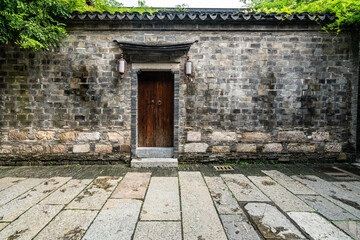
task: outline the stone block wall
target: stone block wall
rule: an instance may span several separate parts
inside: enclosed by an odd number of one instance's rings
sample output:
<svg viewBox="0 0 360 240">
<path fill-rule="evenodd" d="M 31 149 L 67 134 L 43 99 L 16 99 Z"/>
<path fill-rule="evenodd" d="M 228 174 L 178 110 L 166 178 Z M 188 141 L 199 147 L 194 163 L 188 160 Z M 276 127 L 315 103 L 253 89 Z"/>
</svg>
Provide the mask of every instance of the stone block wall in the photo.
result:
<svg viewBox="0 0 360 240">
<path fill-rule="evenodd" d="M 180 73 L 179 112 L 179 161 L 253 160 L 314 161 L 351 160 L 355 154 L 358 75 L 359 67 L 358 44 L 354 43 L 354 33 L 347 32 L 337 35 L 321 32 L 319 26 L 294 24 L 286 25 L 251 25 L 211 26 L 199 24 L 186 31 L 186 26 L 168 23 L 164 25 L 128 24 L 103 24 L 99 23 L 83 24 L 75 23 L 69 26 L 70 38 L 65 41 L 65 46 L 42 53 L 34 53 L 7 46 L 0 46 L 0 164 L 21 164 L 36 161 L 59 163 L 77 162 L 81 163 L 130 161 L 131 157 L 131 63 L 137 61 L 131 56 L 124 55 L 128 62 L 128 73 L 122 79 L 116 71 L 116 62 L 122 52 L 114 41 L 175 43 L 195 41 L 188 54 L 195 67 L 194 77 L 188 79 L 183 74 L 185 55 L 177 60 Z"/>
</svg>

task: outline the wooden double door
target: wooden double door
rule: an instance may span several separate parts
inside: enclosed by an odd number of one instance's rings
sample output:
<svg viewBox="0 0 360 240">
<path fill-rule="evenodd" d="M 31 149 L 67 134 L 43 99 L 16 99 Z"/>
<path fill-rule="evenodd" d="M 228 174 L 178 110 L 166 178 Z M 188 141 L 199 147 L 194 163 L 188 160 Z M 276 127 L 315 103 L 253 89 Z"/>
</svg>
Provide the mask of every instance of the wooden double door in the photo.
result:
<svg viewBox="0 0 360 240">
<path fill-rule="evenodd" d="M 147 72 L 141 72 L 138 76 L 138 147 L 173 147 L 174 129 L 174 77 L 171 72 L 159 71 L 151 71 Z"/>
</svg>

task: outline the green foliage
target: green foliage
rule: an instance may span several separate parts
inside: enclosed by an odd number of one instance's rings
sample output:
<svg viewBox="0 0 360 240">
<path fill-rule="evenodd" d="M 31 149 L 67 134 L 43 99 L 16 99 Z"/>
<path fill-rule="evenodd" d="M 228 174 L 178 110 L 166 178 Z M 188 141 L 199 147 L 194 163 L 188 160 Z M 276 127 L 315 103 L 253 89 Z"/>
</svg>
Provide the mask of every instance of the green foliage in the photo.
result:
<svg viewBox="0 0 360 240">
<path fill-rule="evenodd" d="M 290 14 L 298 12 L 320 13 L 327 12 L 331 13 L 335 13 L 337 18 L 333 23 L 328 24 L 325 28 L 325 30 L 333 30 L 340 31 L 341 27 L 345 25 L 351 25 L 356 27 L 360 26 L 360 0 L 255 0 L 247 6 L 258 12 L 262 12 L 269 13 L 273 12 L 282 13 L 286 13 Z"/>
<path fill-rule="evenodd" d="M 70 17 L 70 12 L 68 8 L 68 4 L 62 0 L 2 0 L 3 3 L 0 6 L 0 43 L 13 43 L 22 47 L 23 48 L 30 48 L 35 50 L 44 49 L 49 49 L 50 46 L 58 46 L 61 41 L 59 40 L 67 35 L 63 24 L 56 19 Z"/>
<path fill-rule="evenodd" d="M 144 0 L 138 0 L 139 7 L 130 8 L 126 8 L 120 3 L 114 0 L 90 0 L 91 6 L 87 5 L 85 0 L 1 0 L 0 9 L 0 44 L 14 44 L 26 49 L 39 50 L 49 50 L 50 47 L 57 47 L 62 43 L 62 39 L 68 36 L 66 32 L 65 25 L 59 21 L 70 17 L 73 11 L 85 12 L 86 11 L 95 11 L 102 12 L 107 11 L 112 13 L 117 12 L 148 12 L 152 13 L 158 10 L 146 6 Z"/>
</svg>

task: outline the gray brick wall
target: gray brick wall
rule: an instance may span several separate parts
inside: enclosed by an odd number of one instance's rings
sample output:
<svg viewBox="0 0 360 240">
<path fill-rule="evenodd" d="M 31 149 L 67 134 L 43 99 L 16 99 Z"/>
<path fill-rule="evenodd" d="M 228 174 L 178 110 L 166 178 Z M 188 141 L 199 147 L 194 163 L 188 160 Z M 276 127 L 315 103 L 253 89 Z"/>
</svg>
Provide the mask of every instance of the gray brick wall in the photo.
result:
<svg viewBox="0 0 360 240">
<path fill-rule="evenodd" d="M 50 161 L 58 164 L 73 162 L 87 163 L 113 161 L 129 161 L 131 157 L 131 64 L 138 60 L 133 56 L 125 55 L 129 69 L 124 79 L 116 72 L 116 62 L 122 52 L 113 40 L 132 42 L 151 42 L 174 43 L 200 40 L 191 47 L 188 55 L 194 64 L 195 72 L 191 79 L 185 78 L 183 72 L 185 56 L 178 59 L 180 72 L 179 87 L 179 111 L 178 156 L 181 161 L 248 160 L 270 159 L 303 161 L 352 159 L 355 152 L 358 68 L 358 43 L 354 41 L 354 34 L 347 32 L 337 35 L 324 33 L 315 25 L 230 25 L 196 25 L 192 26 L 172 24 L 162 25 L 116 25 L 96 23 L 83 25 L 74 23 L 69 27 L 70 35 L 65 46 L 43 53 L 34 53 L 7 46 L 0 46 L 0 159 L 2 164 L 24 164 L 33 161 Z M 150 61 L 165 61 L 162 57 Z"/>
</svg>

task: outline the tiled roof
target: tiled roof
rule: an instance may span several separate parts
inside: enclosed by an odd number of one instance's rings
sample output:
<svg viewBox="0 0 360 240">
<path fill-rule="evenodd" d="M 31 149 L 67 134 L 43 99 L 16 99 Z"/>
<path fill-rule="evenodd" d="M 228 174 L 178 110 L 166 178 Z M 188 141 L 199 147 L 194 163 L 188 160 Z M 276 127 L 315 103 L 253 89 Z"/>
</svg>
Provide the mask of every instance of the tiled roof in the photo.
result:
<svg viewBox="0 0 360 240">
<path fill-rule="evenodd" d="M 101 13 L 99 12 L 86 12 L 82 13 L 78 12 L 73 12 L 71 19 L 76 20 L 84 20 L 97 21 L 101 20 L 106 21 L 183 21 L 281 21 L 281 20 L 298 22 L 299 21 L 324 21 L 326 22 L 335 20 L 335 15 L 327 13 L 295 13 L 289 16 L 285 13 L 269 13 L 271 14 L 250 12 L 251 13 L 242 12 L 235 9 L 220 10 L 220 9 L 211 11 L 207 10 L 203 11 L 193 9 L 185 12 L 167 11 L 161 11 L 151 14 L 147 12 L 143 13 L 133 12 L 132 13 L 126 12 L 117 12 L 113 14 L 106 12 Z"/>
</svg>

